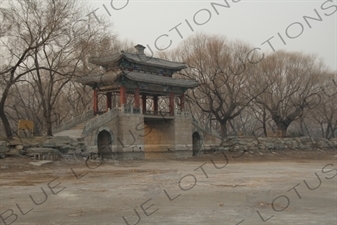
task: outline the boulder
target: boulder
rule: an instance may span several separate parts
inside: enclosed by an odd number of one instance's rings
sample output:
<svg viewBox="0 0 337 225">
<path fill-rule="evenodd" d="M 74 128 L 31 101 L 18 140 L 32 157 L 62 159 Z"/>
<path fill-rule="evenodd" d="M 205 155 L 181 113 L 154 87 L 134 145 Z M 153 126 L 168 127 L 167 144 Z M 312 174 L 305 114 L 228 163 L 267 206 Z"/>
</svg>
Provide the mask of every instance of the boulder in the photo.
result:
<svg viewBox="0 0 337 225">
<path fill-rule="evenodd" d="M 0 153 L 3 154 L 9 150 L 7 146 L 7 142 L 3 141 L 0 141 Z"/>
<path fill-rule="evenodd" d="M 17 145 L 14 147 L 18 150 L 21 150 L 25 147 L 22 145 Z"/>
<path fill-rule="evenodd" d="M 58 151 L 56 149 L 48 148 L 29 148 L 26 150 L 26 154 L 31 156 L 32 155 L 36 153 L 39 154 L 47 154 L 49 153 L 58 154 Z"/>
</svg>

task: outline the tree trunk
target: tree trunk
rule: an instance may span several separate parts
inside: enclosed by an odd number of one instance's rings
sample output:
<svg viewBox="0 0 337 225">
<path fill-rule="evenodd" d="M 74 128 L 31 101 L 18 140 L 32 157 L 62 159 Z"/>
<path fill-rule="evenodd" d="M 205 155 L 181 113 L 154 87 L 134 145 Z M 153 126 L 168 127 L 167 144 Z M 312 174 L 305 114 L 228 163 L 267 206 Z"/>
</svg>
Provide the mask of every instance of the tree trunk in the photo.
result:
<svg viewBox="0 0 337 225">
<path fill-rule="evenodd" d="M 266 120 L 266 111 L 264 108 L 263 112 L 262 119 L 263 132 L 265 136 L 266 137 L 267 137 L 267 133 Z"/>
<path fill-rule="evenodd" d="M 221 129 L 221 134 L 222 138 L 228 137 L 227 136 L 228 134 L 226 133 L 228 132 L 227 129 L 227 120 L 224 121 L 220 123 Z"/>
<path fill-rule="evenodd" d="M 286 137 L 286 134 L 288 126 L 283 122 L 281 122 L 277 123 L 278 132 L 279 131 L 281 131 L 281 135 L 282 137 Z"/>
<path fill-rule="evenodd" d="M 2 94 L 1 102 L 0 103 L 0 117 L 1 119 L 5 130 L 6 136 L 8 139 L 12 139 L 13 137 L 13 136 L 9 121 L 5 113 L 5 102 L 7 98 L 9 92 L 10 86 L 11 85 L 7 85 L 5 89 Z"/>
<path fill-rule="evenodd" d="M 331 139 L 333 135 L 334 131 L 332 127 L 332 125 L 333 124 L 329 123 L 328 122 L 326 130 L 326 134 L 325 138 L 327 139 Z"/>
<path fill-rule="evenodd" d="M 7 116 L 5 114 L 4 107 L 0 106 L 0 117 L 5 130 L 6 136 L 8 139 L 12 139 L 13 137 L 12 132 Z"/>
<path fill-rule="evenodd" d="M 333 127 L 332 132 L 331 138 L 335 138 L 335 133 L 337 129 L 335 127 L 334 129 Z"/>
<path fill-rule="evenodd" d="M 46 128 L 47 136 L 53 136 L 52 127 L 52 120 L 51 111 L 49 108 L 46 113 L 46 117 L 45 120 L 46 124 Z"/>
</svg>

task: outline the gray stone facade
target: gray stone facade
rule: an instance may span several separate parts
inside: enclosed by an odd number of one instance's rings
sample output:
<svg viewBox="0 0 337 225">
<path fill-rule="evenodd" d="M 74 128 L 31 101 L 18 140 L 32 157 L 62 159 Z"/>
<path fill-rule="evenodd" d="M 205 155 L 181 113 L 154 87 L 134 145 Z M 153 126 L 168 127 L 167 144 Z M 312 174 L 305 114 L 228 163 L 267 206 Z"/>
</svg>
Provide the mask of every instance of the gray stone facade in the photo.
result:
<svg viewBox="0 0 337 225">
<path fill-rule="evenodd" d="M 163 158 L 175 158 L 188 157 L 192 156 L 192 150 L 193 146 L 192 135 L 193 127 L 191 114 L 187 112 L 177 112 L 174 117 L 155 116 L 149 117 L 141 114 L 137 114 L 118 112 L 109 122 L 105 123 L 98 128 L 94 129 L 87 135 L 83 137 L 83 141 L 86 143 L 88 151 L 95 152 L 99 152 L 100 139 L 99 136 L 101 132 L 105 131 L 109 133 L 111 140 L 109 147 L 113 156 L 119 158 L 125 159 L 136 158 L 154 159 Z M 96 120 L 99 125 L 99 116 Z M 218 140 L 218 145 L 220 144 L 220 140 Z"/>
</svg>

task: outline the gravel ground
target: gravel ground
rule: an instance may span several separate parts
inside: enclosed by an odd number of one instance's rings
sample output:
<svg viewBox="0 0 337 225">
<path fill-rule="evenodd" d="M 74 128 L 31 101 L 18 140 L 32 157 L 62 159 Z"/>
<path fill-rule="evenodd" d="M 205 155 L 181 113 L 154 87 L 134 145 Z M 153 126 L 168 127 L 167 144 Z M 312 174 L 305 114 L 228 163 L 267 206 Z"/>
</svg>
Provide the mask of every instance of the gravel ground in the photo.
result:
<svg viewBox="0 0 337 225">
<path fill-rule="evenodd" d="M 23 225 L 42 224 L 100 225 L 125 224 L 240 224 L 258 225 L 263 224 L 290 224 L 305 225 L 312 224 L 337 225 L 337 150 L 313 151 L 288 151 L 268 152 L 224 153 L 211 154 L 184 160 L 159 160 L 115 161 L 109 160 L 102 163 L 98 161 L 87 161 L 79 159 L 57 161 L 38 166 L 31 165 L 32 160 L 24 157 L 12 156 L 0 160 L 0 224 L 19 224 Z"/>
</svg>

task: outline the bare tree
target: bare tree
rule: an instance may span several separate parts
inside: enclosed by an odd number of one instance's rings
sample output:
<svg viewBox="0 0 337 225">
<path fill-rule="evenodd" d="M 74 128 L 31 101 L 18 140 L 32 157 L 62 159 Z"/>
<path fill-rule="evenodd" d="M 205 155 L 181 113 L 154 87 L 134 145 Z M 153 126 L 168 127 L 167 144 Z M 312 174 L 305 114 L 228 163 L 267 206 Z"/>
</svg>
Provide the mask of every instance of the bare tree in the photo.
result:
<svg viewBox="0 0 337 225">
<path fill-rule="evenodd" d="M 75 76 L 84 75 L 83 72 L 87 72 L 86 63 L 86 59 L 89 46 L 93 46 L 103 38 L 111 37 L 108 33 L 107 26 L 101 19 L 101 24 L 97 24 L 93 25 L 90 19 L 84 23 L 80 19 L 85 16 L 83 8 L 79 1 L 67 0 L 48 0 L 43 2 L 36 0 L 23 0 L 19 1 L 10 2 L 8 7 L 0 9 L 1 15 L 4 19 L 4 24 L 11 24 L 10 28 L 5 30 L 1 39 L 1 47 L 5 50 L 1 52 L 2 61 L 0 67 L 0 75 L 5 83 L 0 102 L 0 116 L 5 128 L 6 134 L 8 138 L 12 137 L 9 121 L 5 113 L 5 103 L 14 84 L 23 81 L 30 83 L 39 94 L 39 99 L 43 113 L 44 121 L 48 135 L 51 135 L 51 126 L 54 121 L 53 116 L 53 109 L 64 86 Z"/>
<path fill-rule="evenodd" d="M 269 80 L 262 82 L 257 79 L 256 66 L 252 62 L 261 57 L 256 54 L 248 54 L 252 48 L 248 44 L 238 41 L 229 41 L 225 38 L 221 36 L 210 36 L 203 34 L 197 34 L 183 42 L 178 48 L 178 52 L 174 54 L 180 55 L 182 61 L 186 62 L 189 68 L 184 71 L 181 75 L 182 76 L 198 80 L 200 85 L 193 90 L 187 92 L 187 99 L 192 102 L 204 113 L 212 115 L 210 119 L 215 119 L 220 125 L 220 132 L 222 137 L 226 137 L 228 133 L 228 122 L 239 116 L 244 109 L 258 96 L 263 92 L 269 84 Z"/>
<path fill-rule="evenodd" d="M 328 139 L 334 138 L 337 130 L 337 92 L 333 77 L 336 76 L 332 73 L 327 72 L 322 78 L 324 87 L 322 91 L 320 104 L 315 109 L 310 112 L 310 117 L 314 119 L 321 127 L 322 136 Z"/>
<path fill-rule="evenodd" d="M 261 76 L 260 75 L 261 80 L 270 81 L 271 84 L 263 94 L 258 97 L 256 102 L 267 109 L 276 125 L 278 129 L 282 132 L 282 136 L 286 136 L 287 129 L 291 123 L 303 115 L 304 110 L 315 108 L 321 99 L 320 93 L 321 91 L 320 79 L 323 69 L 323 65 L 313 56 L 300 53 L 279 51 L 266 57 L 259 65 Z"/>
</svg>

